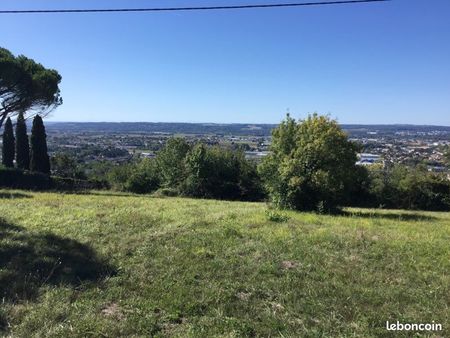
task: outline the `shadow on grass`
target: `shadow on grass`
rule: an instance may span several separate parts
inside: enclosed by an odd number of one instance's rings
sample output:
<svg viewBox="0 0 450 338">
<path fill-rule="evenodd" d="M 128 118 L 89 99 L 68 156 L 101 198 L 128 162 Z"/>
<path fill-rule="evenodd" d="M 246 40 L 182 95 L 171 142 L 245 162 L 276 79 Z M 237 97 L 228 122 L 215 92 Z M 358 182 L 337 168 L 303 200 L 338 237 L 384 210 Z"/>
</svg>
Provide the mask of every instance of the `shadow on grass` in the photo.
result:
<svg viewBox="0 0 450 338">
<path fill-rule="evenodd" d="M 341 214 L 343 216 L 350 217 L 373 218 L 387 219 L 391 220 L 402 221 L 430 221 L 437 220 L 437 218 L 433 216 L 424 215 L 415 213 L 389 212 L 384 212 L 362 211 L 354 211 L 356 212 L 348 211 L 342 211 Z"/>
<path fill-rule="evenodd" d="M 39 288 L 46 285 L 67 285 L 75 287 L 87 282 L 99 282 L 106 277 L 115 274 L 115 270 L 106 260 L 99 257 L 91 247 L 68 238 L 64 238 L 50 233 L 42 234 L 29 232 L 22 228 L 4 221 L 0 217 L 0 299 L 9 302 L 19 302 L 25 300 L 33 300 L 38 296 Z"/>
<path fill-rule="evenodd" d="M 33 198 L 33 196 L 31 195 L 21 193 L 11 192 L 0 192 L 0 199 L 11 199 L 28 198 Z"/>
</svg>

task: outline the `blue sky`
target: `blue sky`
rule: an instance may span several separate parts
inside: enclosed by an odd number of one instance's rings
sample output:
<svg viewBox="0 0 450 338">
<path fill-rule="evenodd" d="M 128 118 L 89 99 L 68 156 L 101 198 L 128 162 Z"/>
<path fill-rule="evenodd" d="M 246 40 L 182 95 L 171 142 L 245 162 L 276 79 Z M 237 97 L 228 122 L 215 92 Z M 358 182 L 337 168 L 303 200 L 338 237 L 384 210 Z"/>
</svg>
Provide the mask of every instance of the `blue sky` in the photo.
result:
<svg viewBox="0 0 450 338">
<path fill-rule="evenodd" d="M 309 112 L 327 113 L 344 123 L 405 123 L 450 125 L 450 0 L 394 0 L 388 3 L 275 9 L 203 12 L 101 14 L 19 15 L 0 15 L 0 46 L 10 49 L 14 54 L 23 54 L 59 71 L 63 78 L 61 86 L 64 103 L 49 119 L 56 121 L 128 121 L 246 123 L 278 123 L 288 110 L 296 117 L 303 117 Z M 284 2 L 273 0 L 137 0 L 133 1 L 109 0 L 1 0 L 0 9 L 140 7 Z"/>
</svg>

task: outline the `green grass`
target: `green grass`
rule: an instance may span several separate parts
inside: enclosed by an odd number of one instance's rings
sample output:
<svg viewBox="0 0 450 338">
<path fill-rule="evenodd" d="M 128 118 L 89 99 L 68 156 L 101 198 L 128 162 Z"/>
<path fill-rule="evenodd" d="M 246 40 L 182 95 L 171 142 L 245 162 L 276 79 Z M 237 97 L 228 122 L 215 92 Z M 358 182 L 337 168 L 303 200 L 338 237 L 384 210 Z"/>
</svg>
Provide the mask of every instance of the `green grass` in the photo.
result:
<svg viewBox="0 0 450 338">
<path fill-rule="evenodd" d="M 450 337 L 450 213 L 361 210 L 349 210 L 345 216 L 323 216 L 305 213 L 267 211 L 265 204 L 97 193 L 82 195 L 9 191 L 2 190 L 0 196 L 0 334 L 16 337 L 218 337 L 264 336 L 270 337 L 398 337 L 384 329 L 386 321 L 443 323 L 444 331 L 435 333 L 436 337 Z"/>
</svg>

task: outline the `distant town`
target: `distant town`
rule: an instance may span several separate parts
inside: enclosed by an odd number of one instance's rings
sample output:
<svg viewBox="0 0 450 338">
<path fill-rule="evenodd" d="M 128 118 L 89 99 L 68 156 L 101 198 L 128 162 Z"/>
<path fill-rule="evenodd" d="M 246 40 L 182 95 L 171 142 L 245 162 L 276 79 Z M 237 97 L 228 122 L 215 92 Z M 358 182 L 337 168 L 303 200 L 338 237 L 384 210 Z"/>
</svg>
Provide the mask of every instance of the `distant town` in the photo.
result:
<svg viewBox="0 0 450 338">
<path fill-rule="evenodd" d="M 181 136 L 192 142 L 201 141 L 210 145 L 218 145 L 243 150 L 247 158 L 256 160 L 260 159 L 268 154 L 271 141 L 271 130 L 276 126 L 269 124 L 212 124 L 190 123 L 88 123 L 48 122 L 47 127 L 48 140 L 50 155 L 62 153 L 72 156 L 80 163 L 86 163 L 100 161 L 109 161 L 117 163 L 127 162 L 134 158 L 145 157 L 152 158 L 158 150 L 162 148 L 170 137 Z M 348 134 L 350 139 L 362 145 L 358 164 L 368 166 L 378 163 L 385 165 L 399 163 L 414 166 L 420 164 L 426 165 L 429 171 L 438 172 L 448 172 L 448 160 L 446 154 L 450 145 L 450 127 L 439 126 L 393 125 L 341 125 Z"/>
</svg>

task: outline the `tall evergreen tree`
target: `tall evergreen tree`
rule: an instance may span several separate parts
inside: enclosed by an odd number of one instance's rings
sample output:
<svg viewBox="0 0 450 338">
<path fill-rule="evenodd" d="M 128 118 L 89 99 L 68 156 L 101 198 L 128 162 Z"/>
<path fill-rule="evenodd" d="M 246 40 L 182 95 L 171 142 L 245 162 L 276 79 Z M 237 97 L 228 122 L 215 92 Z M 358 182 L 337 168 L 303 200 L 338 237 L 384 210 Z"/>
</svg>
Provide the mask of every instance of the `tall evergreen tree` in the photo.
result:
<svg viewBox="0 0 450 338">
<path fill-rule="evenodd" d="M 25 120 L 22 111 L 18 116 L 16 124 L 16 163 L 18 168 L 26 170 L 29 170 L 30 164 L 30 156 L 29 141 L 27 133 L 27 128 Z"/>
<path fill-rule="evenodd" d="M 14 165 L 15 147 L 15 141 L 11 119 L 8 117 L 5 124 L 4 129 L 3 137 L 2 158 L 2 162 L 5 167 L 10 167 L 11 169 Z"/>
<path fill-rule="evenodd" d="M 36 115 L 33 121 L 32 129 L 31 134 L 31 159 L 30 168 L 32 171 L 41 172 L 46 174 L 50 174 L 50 162 L 48 154 L 47 147 L 46 134 L 44 124 L 42 118 L 38 115 Z"/>
</svg>

